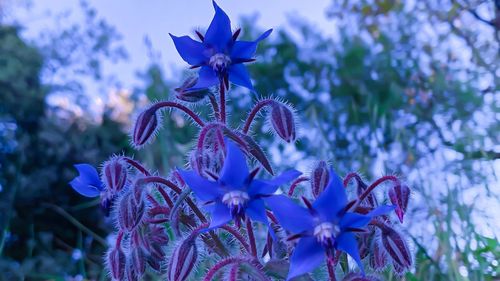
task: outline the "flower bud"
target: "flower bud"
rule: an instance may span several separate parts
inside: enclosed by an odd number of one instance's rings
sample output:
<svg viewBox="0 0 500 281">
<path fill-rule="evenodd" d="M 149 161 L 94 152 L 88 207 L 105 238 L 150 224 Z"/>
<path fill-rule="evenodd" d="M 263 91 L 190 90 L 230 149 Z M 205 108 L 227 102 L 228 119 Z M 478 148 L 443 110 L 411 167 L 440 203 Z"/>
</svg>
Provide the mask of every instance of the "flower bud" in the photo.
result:
<svg viewBox="0 0 500 281">
<path fill-rule="evenodd" d="M 358 244 L 359 252 L 361 259 L 364 259 L 370 252 L 371 245 L 373 238 L 373 233 L 368 232 L 366 233 L 358 233 Z"/>
<path fill-rule="evenodd" d="M 145 271 L 146 260 L 145 255 L 143 249 L 139 246 L 135 246 L 135 245 L 131 248 L 130 255 L 131 265 L 133 268 L 135 273 L 139 276 L 141 276 Z"/>
<path fill-rule="evenodd" d="M 164 246 L 168 245 L 169 239 L 168 235 L 163 227 L 151 226 L 150 228 L 150 232 L 148 233 L 148 237 L 150 241 L 150 243 L 154 243 L 160 245 L 160 246 Z"/>
<path fill-rule="evenodd" d="M 195 238 L 191 235 L 175 248 L 173 253 L 169 261 L 168 273 L 167 278 L 170 281 L 183 281 L 187 279 L 190 273 L 194 267 L 197 260 L 198 255 L 198 251 L 195 242 Z"/>
<path fill-rule="evenodd" d="M 132 139 L 133 143 L 136 147 L 141 147 L 149 141 L 155 133 L 158 127 L 160 118 L 157 113 L 157 109 L 153 106 L 141 113 L 138 117 L 134 126 Z"/>
<path fill-rule="evenodd" d="M 312 192 L 316 199 L 320 194 L 321 194 L 327 185 L 330 177 L 327 165 L 325 161 L 320 161 L 312 171 L 311 176 L 311 184 Z"/>
<path fill-rule="evenodd" d="M 113 280 L 123 280 L 123 278 L 125 270 L 125 255 L 123 251 L 122 251 L 120 247 L 115 247 L 109 250 L 106 257 L 106 261 L 108 268 L 109 271 Z"/>
<path fill-rule="evenodd" d="M 382 247 L 379 240 L 377 239 L 373 239 L 371 247 L 370 255 L 369 260 L 370 266 L 376 271 L 381 271 L 386 267 L 387 263 L 387 255 L 385 251 Z"/>
<path fill-rule="evenodd" d="M 276 102 L 271 105 L 270 120 L 272 126 L 277 134 L 284 140 L 289 143 L 295 140 L 296 136 L 296 130 L 295 126 L 294 115 L 291 109 L 287 106 L 281 103 Z"/>
<path fill-rule="evenodd" d="M 139 281 L 140 279 L 140 278 L 137 273 L 136 273 L 134 268 L 132 265 L 130 260 L 129 260 L 125 269 L 125 274 L 127 278 L 127 281 Z"/>
<path fill-rule="evenodd" d="M 119 157 L 114 157 L 104 163 L 102 171 L 102 180 L 111 194 L 114 195 L 122 190 L 126 183 L 128 174 L 127 167 L 126 163 Z"/>
<path fill-rule="evenodd" d="M 191 88 L 197 83 L 198 79 L 197 77 L 191 77 L 187 79 L 186 79 L 180 87 L 175 89 L 176 93 L 176 97 L 180 100 L 187 102 L 191 102 L 194 103 L 202 100 L 207 96 L 208 92 L 206 89 L 200 90 L 188 90 Z"/>
<path fill-rule="evenodd" d="M 403 184 L 395 184 L 389 191 L 389 196 L 390 200 L 396 207 L 395 211 L 401 223 L 403 222 L 403 218 L 405 213 L 407 209 L 409 199 L 411 191 L 409 187 L 407 185 Z"/>
<path fill-rule="evenodd" d="M 129 232 L 133 230 L 141 221 L 143 217 L 145 208 L 143 201 L 137 202 L 133 199 L 132 193 L 129 192 L 122 197 L 119 203 L 118 209 L 118 223 L 120 228 Z"/>
<path fill-rule="evenodd" d="M 410 267 L 412 263 L 412 259 L 411 254 L 406 242 L 399 232 L 388 226 L 382 229 L 382 233 L 381 237 L 382 244 L 385 250 L 391 258 L 394 263 L 405 269 Z"/>
</svg>

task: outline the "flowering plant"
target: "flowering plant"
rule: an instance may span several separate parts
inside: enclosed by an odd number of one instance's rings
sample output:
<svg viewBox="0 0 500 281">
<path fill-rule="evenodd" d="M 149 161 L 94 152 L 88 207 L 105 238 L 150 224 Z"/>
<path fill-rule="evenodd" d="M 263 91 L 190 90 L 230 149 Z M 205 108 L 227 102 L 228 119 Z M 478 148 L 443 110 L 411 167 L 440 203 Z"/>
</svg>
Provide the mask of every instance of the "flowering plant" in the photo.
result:
<svg viewBox="0 0 500 281">
<path fill-rule="evenodd" d="M 188 280 L 195 270 L 204 272 L 204 280 L 312 280 L 311 272 L 316 269 L 319 275 L 327 273 L 331 281 L 343 275 L 343 280 L 378 280 L 376 273 L 390 265 L 399 276 L 411 267 L 412 257 L 404 237 L 394 228 L 395 222 L 390 216 L 393 211 L 402 223 L 411 190 L 395 176 L 384 176 L 368 186 L 357 173 L 350 173 L 343 180 L 322 160 L 305 176 L 295 170 L 286 171 L 277 176 L 263 150 L 249 132 L 257 114 L 267 108 L 271 126 L 277 135 L 286 142 L 293 142 L 296 137 L 295 114 L 290 105 L 270 98 L 257 101 L 240 130 L 228 125 L 226 113 L 226 95 L 232 83 L 254 91 L 249 75 L 243 63 L 253 61 L 258 43 L 269 36 L 272 30 L 267 31 L 254 41 L 237 41 L 241 29 L 232 32 L 229 18 L 214 1 L 215 15 L 205 35 L 197 32 L 200 42 L 185 36 L 171 36 L 181 57 L 194 68 L 200 68 L 198 77 L 189 79 L 177 90 L 177 101 L 162 101 L 152 104 L 138 116 L 132 132 L 132 144 L 138 149 L 152 141 L 161 124 L 161 109 L 175 108 L 185 113 L 200 129 L 196 144 L 189 158 L 188 169 L 175 169 L 166 178 L 155 174 L 137 161 L 127 156 L 113 156 L 102 165 L 101 174 L 93 167 L 87 164 L 75 165 L 80 175 L 70 182 L 71 186 L 84 197 L 101 197 L 101 207 L 116 223 L 116 240 L 105 255 L 106 265 L 113 280 L 139 280 L 148 272 L 163 275 L 170 281 Z M 192 104 L 206 99 L 213 112 L 211 119 L 204 120 L 190 108 Z M 390 184 L 388 196 L 390 203 L 380 204 L 373 190 L 385 181 Z M 303 206 L 295 201 L 297 185 L 307 183 L 311 187 L 300 196 Z M 349 200 L 346 189 L 352 180 L 356 183 L 356 197 Z M 347 255 L 354 260 L 358 269 L 349 269 Z M 249 168 L 247 159 L 256 160 L 254 167 Z M 263 169 L 269 176 L 260 175 Z"/>
</svg>

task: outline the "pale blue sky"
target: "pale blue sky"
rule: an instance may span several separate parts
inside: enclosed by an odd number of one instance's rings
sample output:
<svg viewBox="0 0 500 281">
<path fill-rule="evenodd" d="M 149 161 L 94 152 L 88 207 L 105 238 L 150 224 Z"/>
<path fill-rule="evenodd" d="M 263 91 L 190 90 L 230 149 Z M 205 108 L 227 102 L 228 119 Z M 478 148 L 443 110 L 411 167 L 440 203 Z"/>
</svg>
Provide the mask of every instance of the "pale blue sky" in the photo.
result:
<svg viewBox="0 0 500 281">
<path fill-rule="evenodd" d="M 213 16 L 212 0 L 149 0 L 145 1 L 129 0 L 90 0 L 89 4 L 97 9 L 98 15 L 103 17 L 123 35 L 123 44 L 129 53 L 130 57 L 129 61 L 115 66 L 108 66 L 106 71 L 119 75 L 119 81 L 136 81 L 134 71 L 144 69 L 149 62 L 144 41 L 146 35 L 150 38 L 154 48 L 161 53 L 161 62 L 169 76 L 173 75 L 172 67 L 185 65 L 175 50 L 168 33 L 172 33 L 176 35 L 192 34 L 194 29 L 207 27 Z M 232 19 L 233 27 L 237 27 L 239 18 L 244 15 L 260 14 L 257 25 L 263 28 L 278 28 L 286 25 L 287 16 L 295 15 L 305 19 L 330 34 L 334 33 L 333 23 L 325 18 L 325 9 L 332 0 L 316 0 L 312 1 L 296 0 L 255 0 L 251 1 L 219 0 L 218 3 Z M 51 26 L 51 18 L 46 16 L 47 11 L 54 15 L 65 10 L 79 11 L 79 0 L 39 0 L 33 2 L 31 7 L 28 11 L 18 8 L 12 9 L 12 16 L 22 23 L 26 23 L 27 29 L 25 33 L 27 37 L 36 36 L 40 30 Z"/>
</svg>

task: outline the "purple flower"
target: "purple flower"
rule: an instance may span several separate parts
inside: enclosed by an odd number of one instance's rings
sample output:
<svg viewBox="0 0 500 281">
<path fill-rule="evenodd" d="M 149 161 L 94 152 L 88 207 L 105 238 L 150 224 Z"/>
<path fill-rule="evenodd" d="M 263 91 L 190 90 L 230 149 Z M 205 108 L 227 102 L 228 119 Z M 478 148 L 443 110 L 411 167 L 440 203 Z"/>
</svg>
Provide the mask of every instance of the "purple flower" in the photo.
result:
<svg viewBox="0 0 500 281">
<path fill-rule="evenodd" d="M 264 202 L 261 198 L 272 195 L 277 190 L 279 186 L 298 177 L 301 173 L 295 170 L 290 170 L 285 172 L 271 180 L 264 180 L 254 179 L 256 172 L 249 173 L 248 168 L 244 154 L 232 141 L 226 140 L 226 146 L 227 152 L 222 169 L 218 176 L 214 175 L 217 179 L 214 181 L 208 180 L 202 177 L 195 171 L 188 171 L 178 170 L 184 180 L 200 201 L 204 202 L 211 211 L 212 218 L 209 229 L 213 229 L 228 223 L 235 218 L 237 224 L 248 215 L 252 220 L 268 223 Z"/>
<path fill-rule="evenodd" d="M 95 197 L 100 196 L 104 188 L 104 186 L 100 179 L 99 175 L 96 169 L 92 165 L 86 164 L 77 164 L 73 166 L 79 171 L 79 176 L 74 178 L 70 183 L 71 187 L 80 194 L 86 197 Z"/>
<path fill-rule="evenodd" d="M 301 237 L 292 255 L 288 279 L 310 272 L 322 263 L 325 257 L 332 259 L 335 249 L 344 251 L 354 259 L 363 272 L 363 269 L 354 232 L 362 231 L 372 218 L 392 211 L 395 207 L 385 205 L 377 208 L 365 215 L 344 210 L 348 202 L 346 193 L 341 178 L 330 168 L 330 180 L 328 185 L 325 189 L 312 204 L 305 200 L 309 208 L 299 206 L 287 197 L 280 195 L 269 197 L 264 199 L 274 213 L 282 227 L 293 233 L 293 237 Z"/>
<path fill-rule="evenodd" d="M 239 29 L 232 35 L 230 20 L 227 15 L 214 1 L 215 15 L 209 27 L 204 36 L 198 33 L 202 42 L 196 41 L 188 36 L 177 37 L 170 34 L 173 40 L 177 50 L 183 59 L 194 68 L 200 67 L 198 82 L 188 90 L 198 90 L 216 85 L 222 81 L 227 87 L 228 80 L 235 84 L 254 90 L 247 70 L 243 63 L 254 61 L 253 57 L 256 51 L 257 45 L 260 41 L 268 37 L 272 30 L 271 28 L 264 33 L 255 41 L 236 41 L 240 31 Z"/>
</svg>

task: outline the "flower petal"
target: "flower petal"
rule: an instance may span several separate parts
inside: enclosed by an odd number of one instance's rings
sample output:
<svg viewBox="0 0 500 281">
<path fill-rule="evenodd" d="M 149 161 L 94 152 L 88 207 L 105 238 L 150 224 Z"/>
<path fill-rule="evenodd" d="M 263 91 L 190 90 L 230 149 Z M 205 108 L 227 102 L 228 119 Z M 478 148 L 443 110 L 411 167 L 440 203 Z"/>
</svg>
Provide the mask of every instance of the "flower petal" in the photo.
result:
<svg viewBox="0 0 500 281">
<path fill-rule="evenodd" d="M 234 64 L 229 67 L 229 80 L 233 83 L 240 86 L 247 88 L 252 91 L 255 91 L 251 82 L 250 77 L 246 68 L 243 64 Z"/>
<path fill-rule="evenodd" d="M 367 215 L 371 216 L 372 218 L 378 216 L 387 214 L 391 212 L 396 209 L 396 206 L 394 205 L 381 205 L 368 213 Z"/>
<path fill-rule="evenodd" d="M 238 146 L 233 142 L 227 139 L 226 140 L 226 145 L 227 153 L 220 175 L 219 181 L 226 185 L 230 186 L 233 189 L 240 189 L 244 187 L 245 180 L 246 180 L 249 174 L 248 168 L 245 156 Z"/>
<path fill-rule="evenodd" d="M 353 234 L 349 232 L 344 232 L 338 236 L 336 240 L 336 248 L 345 252 L 351 256 L 356 262 L 362 273 L 364 274 L 364 270 L 359 253 L 357 242 L 355 238 L 354 234 Z"/>
<path fill-rule="evenodd" d="M 231 58 L 245 59 L 249 59 L 253 57 L 256 51 L 258 43 L 266 38 L 271 34 L 272 30 L 273 29 L 269 29 L 260 36 L 257 40 L 253 41 L 237 41 L 235 42 L 231 51 Z"/>
<path fill-rule="evenodd" d="M 99 190 L 102 190 L 102 186 L 103 186 L 98 173 L 97 171 L 92 165 L 88 164 L 77 164 L 73 166 L 78 170 L 78 171 L 80 175 L 79 177 L 82 183 L 85 183 L 93 186 Z"/>
<path fill-rule="evenodd" d="M 251 184 L 249 190 L 249 195 L 254 196 L 259 194 L 266 195 L 272 194 L 276 191 L 279 186 L 289 182 L 299 177 L 302 173 L 296 170 L 289 170 L 284 172 L 278 176 L 270 180 L 254 180 Z"/>
<path fill-rule="evenodd" d="M 330 169 L 330 181 L 328 185 L 313 204 L 314 209 L 319 213 L 323 220 L 330 221 L 335 221 L 339 211 L 345 207 L 347 203 L 347 196 L 342 181 L 339 176 L 335 173 L 333 169 Z"/>
<path fill-rule="evenodd" d="M 313 218 L 307 209 L 300 206 L 295 203 L 290 199 L 283 195 L 274 195 L 274 196 L 263 198 L 263 199 L 268 205 L 271 209 L 282 227 L 294 233 L 299 233 L 308 230 L 312 229 L 314 226 Z"/>
<path fill-rule="evenodd" d="M 294 250 L 291 258 L 290 267 L 287 279 L 288 280 L 311 271 L 318 267 L 325 259 L 325 255 L 324 250 L 320 243 L 317 242 L 316 238 L 312 237 L 305 237 L 301 238 Z"/>
<path fill-rule="evenodd" d="M 213 86 L 217 85 L 219 83 L 219 79 L 217 75 L 213 69 L 211 67 L 207 66 L 202 66 L 198 74 L 198 79 L 196 84 L 192 87 L 185 91 L 190 92 L 204 89 Z"/>
<path fill-rule="evenodd" d="M 206 230 L 211 230 L 219 227 L 231 221 L 232 220 L 232 216 L 230 210 L 224 203 L 220 202 L 216 202 L 211 214 L 211 222 L 209 228 Z"/>
<path fill-rule="evenodd" d="M 267 224 L 268 224 L 268 220 L 266 215 L 266 211 L 264 201 L 260 199 L 252 199 L 254 200 L 250 200 L 246 208 L 246 212 L 252 220 L 261 222 Z"/>
<path fill-rule="evenodd" d="M 215 12 L 214 17 L 208 28 L 204 39 L 204 43 L 210 46 L 215 48 L 216 52 L 221 53 L 225 53 L 232 39 L 231 25 L 230 20 L 226 13 L 213 1 Z"/>
<path fill-rule="evenodd" d="M 178 52 L 184 61 L 191 65 L 199 65 L 203 64 L 207 61 L 208 57 L 205 55 L 206 49 L 202 43 L 194 40 L 188 36 L 184 36 L 178 37 L 171 34 L 170 35 Z"/>
<path fill-rule="evenodd" d="M 342 230 L 348 227 L 355 228 L 362 228 L 366 226 L 371 220 L 372 216 L 360 214 L 358 213 L 346 213 L 341 219 L 339 225 Z"/>
<path fill-rule="evenodd" d="M 183 179 L 186 183 L 200 200 L 204 201 L 208 201 L 213 200 L 218 197 L 222 195 L 221 187 L 216 182 L 210 181 L 202 177 L 193 171 L 188 171 L 177 169 Z"/>
<path fill-rule="evenodd" d="M 81 181 L 80 177 L 76 177 L 69 183 L 73 189 L 79 193 L 79 194 L 84 196 L 87 197 L 96 197 L 100 195 L 100 190 L 99 190 L 95 187 Z"/>
</svg>

